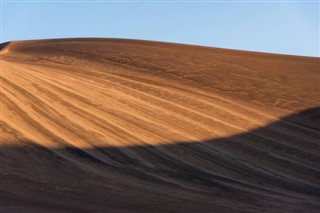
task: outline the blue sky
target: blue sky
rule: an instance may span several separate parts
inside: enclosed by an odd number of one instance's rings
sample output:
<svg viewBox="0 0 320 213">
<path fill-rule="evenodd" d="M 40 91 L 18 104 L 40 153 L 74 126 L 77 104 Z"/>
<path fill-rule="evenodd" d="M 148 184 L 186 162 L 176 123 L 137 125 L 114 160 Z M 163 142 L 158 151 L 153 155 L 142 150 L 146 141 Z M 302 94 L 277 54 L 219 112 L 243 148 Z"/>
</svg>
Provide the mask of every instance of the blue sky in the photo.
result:
<svg viewBox="0 0 320 213">
<path fill-rule="evenodd" d="M 284 1 L 280 2 L 274 1 L 262 2 L 257 1 L 249 2 L 222 1 L 216 2 L 211 1 L 199 2 L 159 1 L 155 2 L 147 1 L 138 1 L 132 2 L 128 1 L 118 2 L 88 1 L 84 2 L 74 1 L 22 1 L 2 0 L 2 7 L 1 20 L 2 26 L 1 41 L 73 37 L 102 37 L 131 38 L 175 42 L 227 48 L 288 54 L 312 56 L 319 56 L 319 1 L 300 2 Z"/>
</svg>

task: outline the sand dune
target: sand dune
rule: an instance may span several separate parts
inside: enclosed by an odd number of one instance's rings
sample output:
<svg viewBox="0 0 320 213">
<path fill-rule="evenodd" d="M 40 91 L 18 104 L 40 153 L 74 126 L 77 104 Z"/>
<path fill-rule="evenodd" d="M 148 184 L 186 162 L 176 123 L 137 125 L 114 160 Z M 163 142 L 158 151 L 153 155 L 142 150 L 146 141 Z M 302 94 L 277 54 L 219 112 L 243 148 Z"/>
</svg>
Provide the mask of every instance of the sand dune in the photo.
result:
<svg viewBox="0 0 320 213">
<path fill-rule="evenodd" d="M 319 106 L 320 64 L 319 58 L 280 55 L 167 43 L 118 39 L 59 39 L 55 40 L 20 41 L 1 44 L 1 90 L 0 211 L 9 212 L 316 212 L 320 207 L 320 110 Z"/>
</svg>

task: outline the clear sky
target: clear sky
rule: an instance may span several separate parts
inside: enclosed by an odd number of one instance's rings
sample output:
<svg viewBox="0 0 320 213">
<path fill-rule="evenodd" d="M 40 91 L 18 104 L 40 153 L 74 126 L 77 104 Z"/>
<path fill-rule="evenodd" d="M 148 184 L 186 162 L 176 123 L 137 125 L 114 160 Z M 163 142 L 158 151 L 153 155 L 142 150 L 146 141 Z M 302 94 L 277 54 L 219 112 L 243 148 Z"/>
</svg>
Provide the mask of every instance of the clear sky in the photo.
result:
<svg viewBox="0 0 320 213">
<path fill-rule="evenodd" d="M 243 1 L 239 2 L 231 1 L 185 1 L 181 2 L 177 1 L 131 1 L 74 1 L 70 0 L 64 1 L 24 1 L 2 0 L 1 24 L 2 22 L 1 41 L 54 38 L 77 37 L 100 37 L 131 38 L 175 42 L 227 48 L 288 54 L 312 56 L 319 56 L 319 1 L 270 1 L 266 2 L 258 1 Z"/>
</svg>

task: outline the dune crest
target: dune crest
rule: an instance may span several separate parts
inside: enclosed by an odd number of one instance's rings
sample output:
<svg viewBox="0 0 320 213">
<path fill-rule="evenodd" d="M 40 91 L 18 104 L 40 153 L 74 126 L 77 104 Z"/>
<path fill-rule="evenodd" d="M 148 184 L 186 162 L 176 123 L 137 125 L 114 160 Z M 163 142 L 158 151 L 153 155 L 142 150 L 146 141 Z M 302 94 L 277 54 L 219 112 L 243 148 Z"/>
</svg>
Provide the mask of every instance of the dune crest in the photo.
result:
<svg viewBox="0 0 320 213">
<path fill-rule="evenodd" d="M 319 207 L 320 187 L 317 178 L 320 174 L 319 166 L 320 126 L 319 98 L 320 58 L 291 56 L 158 42 L 118 39 L 54 39 L 34 41 L 19 41 L 1 44 L 1 135 L 0 206 L 8 212 L 40 212 L 43 207 L 53 212 L 103 212 L 106 207 L 113 212 L 178 212 L 182 209 L 186 212 L 288 212 L 297 211 L 314 212 Z M 26 194 L 33 194 L 36 198 L 30 198 Z M 16 188 L 18 183 L 23 183 L 21 188 Z M 90 196 L 83 196 L 86 191 Z"/>
</svg>

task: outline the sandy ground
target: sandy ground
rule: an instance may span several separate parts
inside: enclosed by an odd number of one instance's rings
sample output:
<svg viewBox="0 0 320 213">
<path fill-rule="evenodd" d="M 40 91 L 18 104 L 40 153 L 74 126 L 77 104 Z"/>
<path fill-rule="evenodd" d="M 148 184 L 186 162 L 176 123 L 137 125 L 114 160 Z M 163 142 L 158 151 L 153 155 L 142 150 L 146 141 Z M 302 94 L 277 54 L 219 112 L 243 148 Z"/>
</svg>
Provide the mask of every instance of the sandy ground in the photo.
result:
<svg viewBox="0 0 320 213">
<path fill-rule="evenodd" d="M 0 212 L 204 212 L 317 212 L 320 208 L 320 95 L 320 59 L 316 58 L 260 53 L 166 43 L 117 39 L 61 39 L 53 40 L 13 42 L 1 45 L 1 130 L 0 163 Z"/>
</svg>

